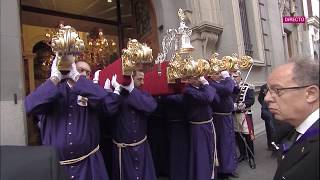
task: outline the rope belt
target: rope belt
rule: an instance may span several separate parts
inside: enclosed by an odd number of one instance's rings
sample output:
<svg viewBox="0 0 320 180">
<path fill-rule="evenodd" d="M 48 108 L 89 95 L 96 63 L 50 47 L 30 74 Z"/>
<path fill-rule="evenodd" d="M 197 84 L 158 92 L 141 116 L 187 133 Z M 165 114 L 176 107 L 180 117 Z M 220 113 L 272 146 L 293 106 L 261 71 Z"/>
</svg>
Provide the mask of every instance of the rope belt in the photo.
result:
<svg viewBox="0 0 320 180">
<path fill-rule="evenodd" d="M 119 155 L 119 168 L 120 180 L 122 179 L 122 148 L 129 147 L 133 147 L 139 145 L 143 143 L 147 140 L 147 136 L 146 135 L 143 139 L 138 142 L 134 143 L 126 144 L 128 143 L 120 143 L 116 141 L 113 138 L 112 142 L 117 146 Z"/>
<path fill-rule="evenodd" d="M 192 124 L 197 125 L 205 124 L 211 122 L 212 122 L 213 118 L 209 119 L 211 120 L 196 122 L 198 121 L 188 121 Z"/>
<path fill-rule="evenodd" d="M 213 166 L 211 178 L 214 179 L 214 174 L 215 174 L 214 172 L 215 166 L 219 166 L 219 162 L 217 153 L 216 134 L 215 127 L 213 123 L 213 118 L 209 119 L 211 120 L 199 122 L 193 121 L 189 121 L 191 124 L 198 125 L 209 123 L 211 123 L 213 129 L 212 134 L 213 132 L 213 141 L 214 145 L 213 160 Z"/>
<path fill-rule="evenodd" d="M 221 116 L 226 115 L 231 115 L 232 113 L 231 112 L 227 113 L 223 113 L 215 112 L 212 114 L 217 115 L 223 115 Z"/>
<path fill-rule="evenodd" d="M 215 179 L 215 175 L 214 177 L 215 173 L 214 172 L 215 166 L 219 166 L 219 162 L 217 153 L 216 134 L 215 127 L 212 121 L 213 132 L 214 134 L 214 154 L 213 159 L 214 157 L 213 162 L 213 167 L 212 174 L 211 178 L 214 179 Z"/>
<path fill-rule="evenodd" d="M 81 161 L 85 159 L 99 150 L 99 144 L 98 144 L 95 149 L 92 150 L 92 151 L 85 155 L 78 158 L 72 159 L 67 160 L 59 161 L 60 165 L 67 165 L 76 163 Z"/>
</svg>

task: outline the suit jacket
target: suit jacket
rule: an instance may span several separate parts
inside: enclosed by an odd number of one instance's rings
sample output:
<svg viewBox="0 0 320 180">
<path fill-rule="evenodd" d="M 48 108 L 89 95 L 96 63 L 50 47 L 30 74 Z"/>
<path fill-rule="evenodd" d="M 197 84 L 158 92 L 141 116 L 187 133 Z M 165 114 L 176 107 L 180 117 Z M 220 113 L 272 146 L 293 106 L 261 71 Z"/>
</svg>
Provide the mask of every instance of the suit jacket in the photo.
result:
<svg viewBox="0 0 320 180">
<path fill-rule="evenodd" d="M 49 146 L 0 146 L 0 160 L 1 164 L 0 168 L 1 180 L 68 180 L 63 168 L 59 165 L 57 155 L 55 149 Z"/>
<path fill-rule="evenodd" d="M 318 180 L 319 178 L 319 119 L 287 150 L 284 150 L 280 159 L 276 173 L 273 180 Z"/>
</svg>

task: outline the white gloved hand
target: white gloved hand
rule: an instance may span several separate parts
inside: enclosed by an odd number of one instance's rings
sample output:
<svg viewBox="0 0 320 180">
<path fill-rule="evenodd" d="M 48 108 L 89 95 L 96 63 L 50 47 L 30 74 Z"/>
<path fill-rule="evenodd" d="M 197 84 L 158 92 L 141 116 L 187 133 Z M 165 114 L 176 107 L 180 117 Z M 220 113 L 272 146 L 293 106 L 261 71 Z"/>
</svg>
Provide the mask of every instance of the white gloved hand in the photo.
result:
<svg viewBox="0 0 320 180">
<path fill-rule="evenodd" d="M 121 86 L 117 81 L 117 75 L 116 74 L 112 76 L 111 84 L 114 88 L 114 93 L 118 94 L 119 96 L 121 91 Z"/>
<path fill-rule="evenodd" d="M 132 75 L 131 77 L 131 81 L 129 85 L 127 86 L 121 86 L 128 91 L 129 91 L 130 94 L 134 88 L 134 81 Z"/>
<path fill-rule="evenodd" d="M 61 81 L 62 77 L 62 75 L 60 71 L 58 70 L 57 65 L 58 54 L 57 53 L 52 63 L 51 69 L 51 73 L 50 78 L 55 77 L 57 78 L 59 82 Z"/>
<path fill-rule="evenodd" d="M 96 83 L 97 84 L 99 80 L 99 74 L 101 70 L 97 70 L 94 74 L 93 83 Z M 109 82 L 110 83 L 110 79 Z M 110 85 L 111 84 L 109 84 L 109 85 Z"/>
<path fill-rule="evenodd" d="M 209 82 L 204 78 L 206 77 L 202 76 L 199 78 L 199 81 L 204 85 L 209 85 Z"/>
<path fill-rule="evenodd" d="M 104 89 L 109 90 L 111 90 L 111 85 L 110 87 L 111 83 L 110 80 L 107 78 L 104 85 Z"/>
<path fill-rule="evenodd" d="M 230 76 L 230 75 L 228 71 L 223 71 L 220 73 L 223 78 L 231 77 Z"/>
<path fill-rule="evenodd" d="M 238 110 L 238 106 L 237 103 L 234 103 L 233 110 L 236 111 Z"/>
<path fill-rule="evenodd" d="M 68 77 L 72 79 L 72 80 L 76 82 L 79 78 L 80 74 L 78 71 L 77 71 L 75 62 L 73 62 L 71 66 L 70 71 L 68 74 Z"/>
<path fill-rule="evenodd" d="M 244 111 L 246 107 L 246 105 L 245 104 L 241 102 L 241 103 L 238 104 L 238 109 L 242 111 Z"/>
</svg>

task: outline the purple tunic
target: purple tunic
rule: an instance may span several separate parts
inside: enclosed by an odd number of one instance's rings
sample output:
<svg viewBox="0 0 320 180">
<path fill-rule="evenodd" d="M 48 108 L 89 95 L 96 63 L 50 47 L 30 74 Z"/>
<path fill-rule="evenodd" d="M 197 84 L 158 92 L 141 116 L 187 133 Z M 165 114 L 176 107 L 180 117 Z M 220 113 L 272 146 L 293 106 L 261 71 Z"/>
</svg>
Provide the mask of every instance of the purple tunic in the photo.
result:
<svg viewBox="0 0 320 180">
<path fill-rule="evenodd" d="M 189 156 L 190 143 L 189 130 L 189 123 L 186 119 L 184 110 L 183 97 L 180 93 L 175 95 L 171 95 L 163 97 L 163 101 L 165 108 L 165 114 L 168 121 L 169 148 L 169 163 L 170 169 L 169 174 L 170 180 L 188 180 Z"/>
<path fill-rule="evenodd" d="M 113 140 L 119 143 L 124 143 L 129 144 L 136 143 L 144 139 L 147 133 L 147 115 L 151 114 L 156 108 L 157 104 L 154 98 L 148 94 L 143 92 L 135 87 L 131 93 L 124 90 L 121 94 L 121 100 L 120 111 L 117 115 L 115 119 L 115 126 L 113 134 Z M 122 153 L 121 154 L 122 180 L 156 180 L 156 175 L 153 163 L 153 161 L 148 141 L 144 141 L 144 142 L 138 145 L 131 147 L 130 146 L 121 148 Z M 120 180 L 119 157 L 119 148 L 114 143 L 113 148 L 113 180 Z"/>
<path fill-rule="evenodd" d="M 53 84 L 51 80 L 48 80 L 40 86 L 25 99 L 25 106 L 27 113 L 35 114 L 40 122 L 40 127 L 42 142 L 45 145 L 50 145 L 56 148 L 59 155 L 60 161 L 77 158 L 87 154 L 97 147 L 100 135 L 99 130 L 99 114 L 112 114 L 116 112 L 118 108 L 118 100 L 120 96 L 112 93 L 108 93 L 103 89 L 81 76 L 72 89 L 65 81 L 60 82 L 57 86 Z M 64 165 L 66 171 L 71 179 L 84 180 L 106 180 L 108 178 L 103 159 L 99 150 L 82 161 L 68 165 Z M 87 104 L 83 104 L 78 101 L 79 95 L 87 98 Z"/>
<path fill-rule="evenodd" d="M 189 176 L 189 180 L 207 180 L 212 179 L 213 168 L 214 140 L 213 123 L 211 122 L 200 124 L 194 124 L 191 122 L 198 122 L 198 123 L 210 120 L 212 117 L 212 113 L 211 104 L 214 98 L 216 93 L 215 89 L 208 85 L 204 85 L 197 88 L 190 86 L 186 87 L 184 94 L 184 101 L 187 107 L 185 108 L 186 112 L 187 118 L 190 122 L 190 153 Z"/>
<path fill-rule="evenodd" d="M 233 94 L 235 83 L 231 78 L 227 78 L 219 82 L 210 81 L 210 86 L 215 87 L 220 98 L 220 102 L 213 102 L 212 106 L 213 112 L 213 116 L 214 124 L 216 129 L 217 137 L 217 150 L 219 162 L 218 173 L 224 173 L 229 174 L 234 173 L 237 167 L 237 159 L 236 152 L 235 135 L 232 115 L 233 105 Z M 230 113 L 229 115 L 219 115 L 215 113 Z"/>
</svg>

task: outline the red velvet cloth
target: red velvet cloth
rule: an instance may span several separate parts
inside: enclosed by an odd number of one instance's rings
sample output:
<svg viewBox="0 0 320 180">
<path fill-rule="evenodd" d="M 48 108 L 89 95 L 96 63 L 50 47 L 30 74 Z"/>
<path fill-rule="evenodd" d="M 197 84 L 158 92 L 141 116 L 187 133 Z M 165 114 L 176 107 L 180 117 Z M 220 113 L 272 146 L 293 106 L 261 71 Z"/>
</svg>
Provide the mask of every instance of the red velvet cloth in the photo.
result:
<svg viewBox="0 0 320 180">
<path fill-rule="evenodd" d="M 100 71 L 99 76 L 99 85 L 103 87 L 105 82 L 108 77 L 111 82 L 111 80 L 113 75 L 116 74 L 117 74 L 117 80 L 120 84 L 124 85 L 128 85 L 130 82 L 130 76 L 126 76 L 122 75 L 122 72 L 121 59 L 118 59 L 111 64 L 106 67 L 102 70 Z"/>
<path fill-rule="evenodd" d="M 154 65 L 154 67 L 151 71 L 147 72 L 145 72 L 144 84 L 142 88 L 145 91 L 151 94 L 152 95 L 166 95 L 183 92 L 182 91 L 185 85 L 182 83 L 168 84 L 167 81 L 167 75 L 166 77 L 167 70 L 167 66 L 168 62 L 165 62 L 161 64 L 161 76 L 158 75 L 158 65 Z M 107 78 L 112 79 L 112 75 L 117 74 L 117 80 L 120 84 L 127 85 L 130 83 L 130 76 L 126 76 L 122 75 L 121 59 L 119 59 L 114 62 L 106 67 L 100 72 L 99 77 L 99 85 L 103 87 L 105 82 Z"/>
<path fill-rule="evenodd" d="M 161 63 L 161 74 L 159 77 L 158 72 L 158 65 L 154 65 L 154 67 L 152 71 L 145 73 L 144 84 L 142 88 L 147 92 L 148 92 L 153 95 L 167 95 L 172 94 L 179 93 L 183 90 L 184 86 L 184 84 L 180 83 L 168 84 L 167 81 L 167 68 L 168 62 L 163 62 L 165 63 Z"/>
</svg>

